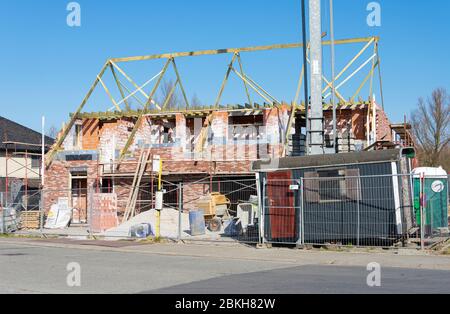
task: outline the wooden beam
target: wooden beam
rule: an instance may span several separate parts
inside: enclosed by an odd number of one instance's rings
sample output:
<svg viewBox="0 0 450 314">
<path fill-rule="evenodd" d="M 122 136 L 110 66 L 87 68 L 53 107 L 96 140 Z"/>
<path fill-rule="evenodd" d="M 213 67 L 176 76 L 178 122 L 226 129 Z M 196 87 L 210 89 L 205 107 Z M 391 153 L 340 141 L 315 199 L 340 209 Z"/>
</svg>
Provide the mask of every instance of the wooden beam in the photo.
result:
<svg viewBox="0 0 450 314">
<path fill-rule="evenodd" d="M 157 89 L 158 89 L 161 82 L 167 70 L 170 63 L 171 63 L 171 59 L 169 59 L 165 64 L 157 81 L 150 94 L 148 97 L 146 104 L 144 107 L 144 110 L 147 110 L 152 102 L 153 98 L 156 93 Z M 159 108 L 157 109 L 161 110 L 161 108 Z"/>
<path fill-rule="evenodd" d="M 114 68 L 112 64 L 110 62 L 109 64 L 110 68 L 115 81 L 120 92 L 122 99 L 122 100 L 125 104 L 126 110 L 130 110 L 131 109 L 128 103 L 127 99 L 125 95 L 122 87 L 117 76 Z"/>
<path fill-rule="evenodd" d="M 254 86 L 253 87 L 252 83 L 247 80 L 247 78 L 243 77 L 240 73 L 233 68 L 232 67 L 232 71 L 240 78 L 244 81 L 257 93 L 266 101 L 272 106 L 274 102 L 265 95 Z"/>
<path fill-rule="evenodd" d="M 61 147 L 68 134 L 75 123 L 78 115 L 84 107 L 87 102 L 95 89 L 99 82 L 98 78 L 103 76 L 107 68 L 109 63 L 105 63 L 105 64 L 83 100 L 71 118 L 67 126 L 63 130 L 63 132 L 47 155 L 46 158 L 46 166 L 49 167 L 53 160 L 56 154 Z"/>
<path fill-rule="evenodd" d="M 249 102 L 249 105 L 253 106 L 249 91 L 247 84 L 244 80 L 243 82 L 245 89 L 246 94 Z M 243 66 L 242 61 L 239 53 L 237 56 L 240 69 L 242 76 L 245 76 L 245 74 L 243 70 Z"/>
<path fill-rule="evenodd" d="M 138 91 L 147 99 L 149 98 L 149 94 L 148 96 L 142 89 L 145 85 L 153 80 L 153 78 L 146 83 L 142 86 L 138 86 L 119 66 L 112 61 L 110 59 L 110 63 L 127 79 L 136 89 Z M 151 103 L 157 107 L 159 107 L 159 106 L 152 98 Z M 163 75 L 162 70 L 160 73 L 155 76 L 158 76 Z"/>
<path fill-rule="evenodd" d="M 363 87 L 364 87 L 368 80 L 373 78 L 373 75 L 375 70 L 378 65 L 378 61 L 376 61 L 372 67 L 368 74 L 362 82 L 353 96 L 352 96 L 350 101 L 353 102 L 355 99 L 360 93 Z M 370 87 L 369 97 L 373 97 L 371 95 L 372 86 L 370 86 Z"/>
<path fill-rule="evenodd" d="M 334 81 L 335 82 L 342 76 L 353 63 L 365 52 L 370 45 L 376 41 L 376 37 L 373 37 L 372 39 L 367 42 L 367 43 L 355 56 L 342 70 L 335 78 Z M 323 91 L 324 94 L 328 89 L 328 88 L 332 88 L 329 86 L 327 86 Z"/>
<path fill-rule="evenodd" d="M 119 112 L 122 111 L 120 107 L 117 103 L 112 95 L 106 85 L 101 78 L 101 77 L 98 76 L 98 79 L 105 91 L 109 97 L 111 101 Z"/>
<path fill-rule="evenodd" d="M 168 67 L 171 62 L 170 58 L 165 64 L 162 71 L 161 75 L 159 76 L 158 80 L 153 89 L 151 93 L 148 97 L 147 103 L 146 103 L 142 112 L 140 113 L 135 125 L 134 126 L 132 132 L 131 132 L 123 149 L 121 152 L 119 159 L 119 165 L 125 156 L 129 148 L 133 142 L 135 136 L 137 132 L 137 131 L 142 123 L 143 116 L 145 111 L 148 110 L 150 104 L 161 82 L 163 77 L 166 72 Z"/>
<path fill-rule="evenodd" d="M 177 80 L 171 89 L 169 93 L 166 98 L 162 107 L 162 110 L 164 110 L 168 104 L 172 97 L 179 82 L 178 78 Z"/>
<path fill-rule="evenodd" d="M 174 59 L 172 59 L 172 62 L 176 76 L 177 76 L 177 80 L 180 86 L 180 88 L 182 92 L 186 105 L 186 109 L 190 107 L 190 106 L 185 90 L 183 85 L 181 79 L 179 72 Z"/>
<path fill-rule="evenodd" d="M 215 55 L 233 53 L 261 51 L 270 50 L 299 48 L 303 47 L 303 43 L 292 43 L 290 44 L 278 44 L 272 45 L 260 46 L 237 48 L 228 48 L 222 49 L 208 50 L 185 52 L 157 54 L 143 56 L 139 56 L 120 58 L 114 58 L 110 60 L 115 63 L 138 61 L 150 60 L 155 59 L 166 59 L 184 57 L 189 57 L 209 55 Z M 349 44 L 369 42 L 373 39 L 377 41 L 379 37 L 367 37 L 363 38 L 356 38 L 337 40 L 335 42 L 336 45 Z M 323 41 L 324 46 L 331 44 L 331 41 Z"/>
<path fill-rule="evenodd" d="M 229 78 L 229 76 L 233 67 L 233 65 L 237 57 L 237 53 L 236 52 L 233 56 L 231 61 L 229 65 L 223 81 L 220 88 L 215 104 L 215 108 L 217 108 L 219 106 L 222 95 Z"/>
<path fill-rule="evenodd" d="M 272 99 L 272 103 L 277 103 L 275 104 L 281 105 L 281 103 L 274 97 L 269 93 L 262 87 L 258 84 L 251 78 L 247 75 L 242 76 L 249 82 L 252 84 L 262 92 L 268 97 L 271 99 Z"/>
</svg>

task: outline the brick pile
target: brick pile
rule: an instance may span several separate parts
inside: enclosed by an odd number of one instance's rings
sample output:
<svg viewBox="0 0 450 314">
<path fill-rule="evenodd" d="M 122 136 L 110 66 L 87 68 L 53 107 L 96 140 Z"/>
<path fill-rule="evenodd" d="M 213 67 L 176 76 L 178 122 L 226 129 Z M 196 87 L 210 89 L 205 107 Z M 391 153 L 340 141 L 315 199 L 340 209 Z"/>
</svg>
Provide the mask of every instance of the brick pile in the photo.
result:
<svg viewBox="0 0 450 314">
<path fill-rule="evenodd" d="M 117 210 L 117 196 L 114 194 L 99 194 L 95 193 L 97 194 L 93 194 L 93 199 L 91 219 L 91 230 L 96 233 L 100 233 L 112 228 L 117 227 L 118 223 Z"/>
</svg>

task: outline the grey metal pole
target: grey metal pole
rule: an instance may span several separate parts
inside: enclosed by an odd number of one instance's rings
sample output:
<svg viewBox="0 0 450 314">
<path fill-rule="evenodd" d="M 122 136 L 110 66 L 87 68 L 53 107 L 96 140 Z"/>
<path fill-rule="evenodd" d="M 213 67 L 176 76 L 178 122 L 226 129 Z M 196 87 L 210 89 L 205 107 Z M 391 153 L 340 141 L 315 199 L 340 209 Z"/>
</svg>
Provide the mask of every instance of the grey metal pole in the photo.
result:
<svg viewBox="0 0 450 314">
<path fill-rule="evenodd" d="M 2 211 L 2 232 L 0 233 L 6 234 L 6 225 L 5 221 L 6 213 L 6 209 L 3 205 L 3 192 L 0 192 L 0 203 Z"/>
<path fill-rule="evenodd" d="M 310 122 L 310 146 L 311 155 L 319 155 L 324 153 L 324 147 L 323 134 L 324 130 L 323 126 L 322 83 L 322 45 L 321 14 L 321 0 L 309 0 L 309 14 L 310 36 L 311 72 L 311 110 L 309 118 Z"/>
<path fill-rule="evenodd" d="M 331 100 L 333 108 L 333 144 L 334 152 L 336 153 L 338 152 L 337 133 L 336 135 L 337 129 L 337 119 L 335 97 L 335 47 L 334 24 L 334 17 L 333 0 L 330 0 L 330 26 L 331 48 L 331 64 L 332 80 L 331 85 L 332 83 L 332 89 Z"/>
<path fill-rule="evenodd" d="M 305 150 L 305 154 L 309 155 L 309 134 L 308 132 L 310 127 L 309 118 L 309 89 L 308 80 L 309 78 L 308 73 L 307 50 L 307 46 L 306 23 L 306 9 L 305 0 L 302 0 L 302 31 L 303 53 L 304 77 L 305 110 L 306 124 L 306 133 Z"/>
<path fill-rule="evenodd" d="M 302 244 L 305 245 L 305 218 L 304 211 L 305 205 L 304 184 L 304 179 L 302 176 L 301 180 L 302 192 L 302 205 L 301 209 L 302 223 Z"/>
<path fill-rule="evenodd" d="M 297 243 L 297 246 L 301 246 L 303 243 L 303 235 L 302 237 L 303 229 L 303 225 L 302 227 L 303 219 L 303 184 L 302 182 L 303 178 L 300 178 L 302 179 L 297 181 L 297 182 L 299 185 L 299 192 L 300 202 L 299 207 L 300 205 L 300 210 L 297 222 L 298 224 L 299 231 Z"/>
<path fill-rule="evenodd" d="M 44 211 L 45 205 L 45 193 L 44 188 L 42 185 L 41 192 L 41 205 L 39 219 L 40 217 L 40 229 L 41 237 L 43 234 L 44 221 L 44 217 L 45 209 Z"/>
<path fill-rule="evenodd" d="M 44 189 L 45 183 L 45 116 L 42 116 L 42 128 L 41 133 L 42 131 L 41 137 L 42 135 L 41 156 L 41 197 L 40 220 L 40 229 L 41 237 L 43 234 L 44 217 L 45 209 L 44 211 L 45 205 L 45 199 L 44 201 L 45 193 Z"/>
<path fill-rule="evenodd" d="M 265 235 L 264 231 L 265 215 L 265 202 L 266 204 L 265 198 L 266 198 L 265 194 L 266 189 L 267 181 L 266 177 L 263 177 L 262 190 L 262 201 L 260 210 L 260 214 L 261 220 L 259 221 L 260 227 L 260 233 L 261 243 L 264 244 L 266 243 Z"/>
<path fill-rule="evenodd" d="M 360 245 L 360 231 L 361 221 L 360 204 L 360 188 L 361 184 L 360 183 L 361 178 L 362 177 L 358 176 L 357 181 L 357 247 L 361 246 Z"/>
<path fill-rule="evenodd" d="M 421 243 L 421 250 L 425 250 L 425 226 L 424 207 L 423 209 L 425 195 L 424 194 L 424 184 L 425 180 L 423 172 L 420 176 L 420 203 L 420 213 L 421 221 L 420 225 Z"/>
<path fill-rule="evenodd" d="M 183 203 L 183 185 L 181 181 L 178 186 L 178 195 L 179 208 L 178 227 L 178 241 L 180 241 L 182 237 L 182 221 Z"/>
<path fill-rule="evenodd" d="M 258 214 L 257 212 L 258 220 L 258 244 L 261 245 L 263 244 L 262 239 L 261 227 L 262 221 L 262 204 L 261 200 L 262 190 L 260 178 L 260 173 L 257 172 L 255 175 L 256 183 L 257 194 L 258 200 Z"/>
</svg>

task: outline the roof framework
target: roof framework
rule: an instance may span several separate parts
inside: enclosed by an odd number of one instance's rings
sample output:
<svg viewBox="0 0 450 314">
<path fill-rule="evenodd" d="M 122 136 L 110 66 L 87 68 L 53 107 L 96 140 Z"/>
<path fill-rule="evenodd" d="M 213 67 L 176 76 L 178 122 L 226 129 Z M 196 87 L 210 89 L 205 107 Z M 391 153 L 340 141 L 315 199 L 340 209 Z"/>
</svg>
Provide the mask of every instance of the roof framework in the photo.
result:
<svg viewBox="0 0 450 314">
<path fill-rule="evenodd" d="M 131 117 L 138 119 L 122 151 L 120 161 L 125 156 L 145 115 L 154 114 L 173 113 L 173 109 L 167 106 L 178 86 L 181 90 L 185 105 L 184 109 L 176 110 L 190 114 L 201 114 L 217 110 L 255 110 L 282 106 L 281 102 L 261 85 L 251 78 L 244 70 L 241 54 L 246 53 L 271 50 L 302 48 L 304 43 L 293 43 L 248 47 L 159 54 L 109 59 L 104 65 L 81 103 L 71 116 L 69 123 L 65 126 L 55 144 L 47 155 L 46 164 L 50 165 L 77 119 L 88 116 Z M 380 62 L 378 51 L 379 37 L 366 37 L 358 38 L 335 40 L 335 45 L 360 44 L 364 45 L 339 73 L 333 82 L 322 76 L 326 86 L 322 92 L 325 100 L 331 96 L 333 92 L 338 97 L 340 105 L 349 104 L 355 104 L 355 100 L 360 103 L 365 102 L 359 97 L 363 87 L 369 83 L 369 99 L 373 92 L 374 74 L 378 68 L 381 98 L 383 102 Z M 214 105 L 209 107 L 195 108 L 190 106 L 180 73 L 176 62 L 177 58 L 195 57 L 224 54 L 231 55 L 231 60 L 227 68 Z M 125 63 L 164 59 L 165 63 L 161 71 L 142 85 L 138 85 L 134 79 L 122 69 L 121 64 Z M 222 96 L 232 73 L 242 81 L 248 103 L 243 106 L 225 106 L 221 105 Z M 82 114 L 84 107 L 96 89 L 100 84 L 113 105 L 114 111 L 100 113 Z M 155 96 L 169 68 L 172 68 L 176 76 L 176 82 L 164 100 L 161 104 L 156 103 Z M 365 77 L 351 97 L 347 99 L 338 91 L 344 85 L 370 64 L 369 74 Z M 304 64 L 300 74 L 295 98 L 292 104 L 291 116 L 288 123 L 287 132 L 291 129 L 297 109 L 305 111 L 305 104 L 299 102 L 303 81 L 303 74 L 305 70 Z M 106 84 L 103 78 L 107 70 L 111 74 L 122 99 L 118 101 L 114 98 L 110 88 Z M 374 50 L 371 56 L 360 65 L 356 70 L 349 74 L 349 70 L 363 55 L 370 48 Z M 250 90 L 257 94 L 264 102 L 264 106 L 254 103 L 250 95 Z M 133 111 L 128 103 L 131 97 L 140 103 L 141 109 Z M 148 85 L 155 81 L 149 94 L 144 91 L 144 87 Z M 125 80 L 134 87 L 134 91 L 130 90 L 122 81 Z M 324 46 L 332 45 L 330 41 L 322 41 Z M 145 102 L 138 98 L 137 94 L 143 95 Z M 311 61 L 307 57 L 308 64 Z"/>
</svg>

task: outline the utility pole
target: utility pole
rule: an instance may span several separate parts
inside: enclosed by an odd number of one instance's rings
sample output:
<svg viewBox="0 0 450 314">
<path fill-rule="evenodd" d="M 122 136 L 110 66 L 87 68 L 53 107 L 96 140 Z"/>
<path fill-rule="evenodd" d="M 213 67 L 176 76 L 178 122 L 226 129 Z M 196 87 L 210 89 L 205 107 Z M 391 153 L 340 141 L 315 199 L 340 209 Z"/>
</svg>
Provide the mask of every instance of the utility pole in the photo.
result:
<svg viewBox="0 0 450 314">
<path fill-rule="evenodd" d="M 308 115 L 309 127 L 307 132 L 310 149 L 308 153 L 311 155 L 317 155 L 324 154 L 324 139 L 323 116 L 322 93 L 322 41 L 321 18 L 321 0 L 309 0 L 309 17 L 310 39 L 311 71 L 311 109 Z"/>
<path fill-rule="evenodd" d="M 308 130 L 310 129 L 309 122 L 309 97 L 308 72 L 307 51 L 308 47 L 307 46 L 306 23 L 306 7 L 305 0 L 301 0 L 302 10 L 302 32 L 303 52 L 303 56 L 304 78 L 304 82 L 305 104 L 306 128 L 306 151 L 305 149 L 306 154 L 309 154 L 309 141 Z"/>
<path fill-rule="evenodd" d="M 335 87 L 335 46 L 334 23 L 334 17 L 333 0 L 330 0 L 330 26 L 331 48 L 331 66 L 332 80 L 331 85 L 332 92 L 331 101 L 333 108 L 333 145 L 334 153 L 338 153 L 338 149 L 337 122 L 337 111 L 335 99 L 335 92 L 336 94 Z"/>
</svg>

